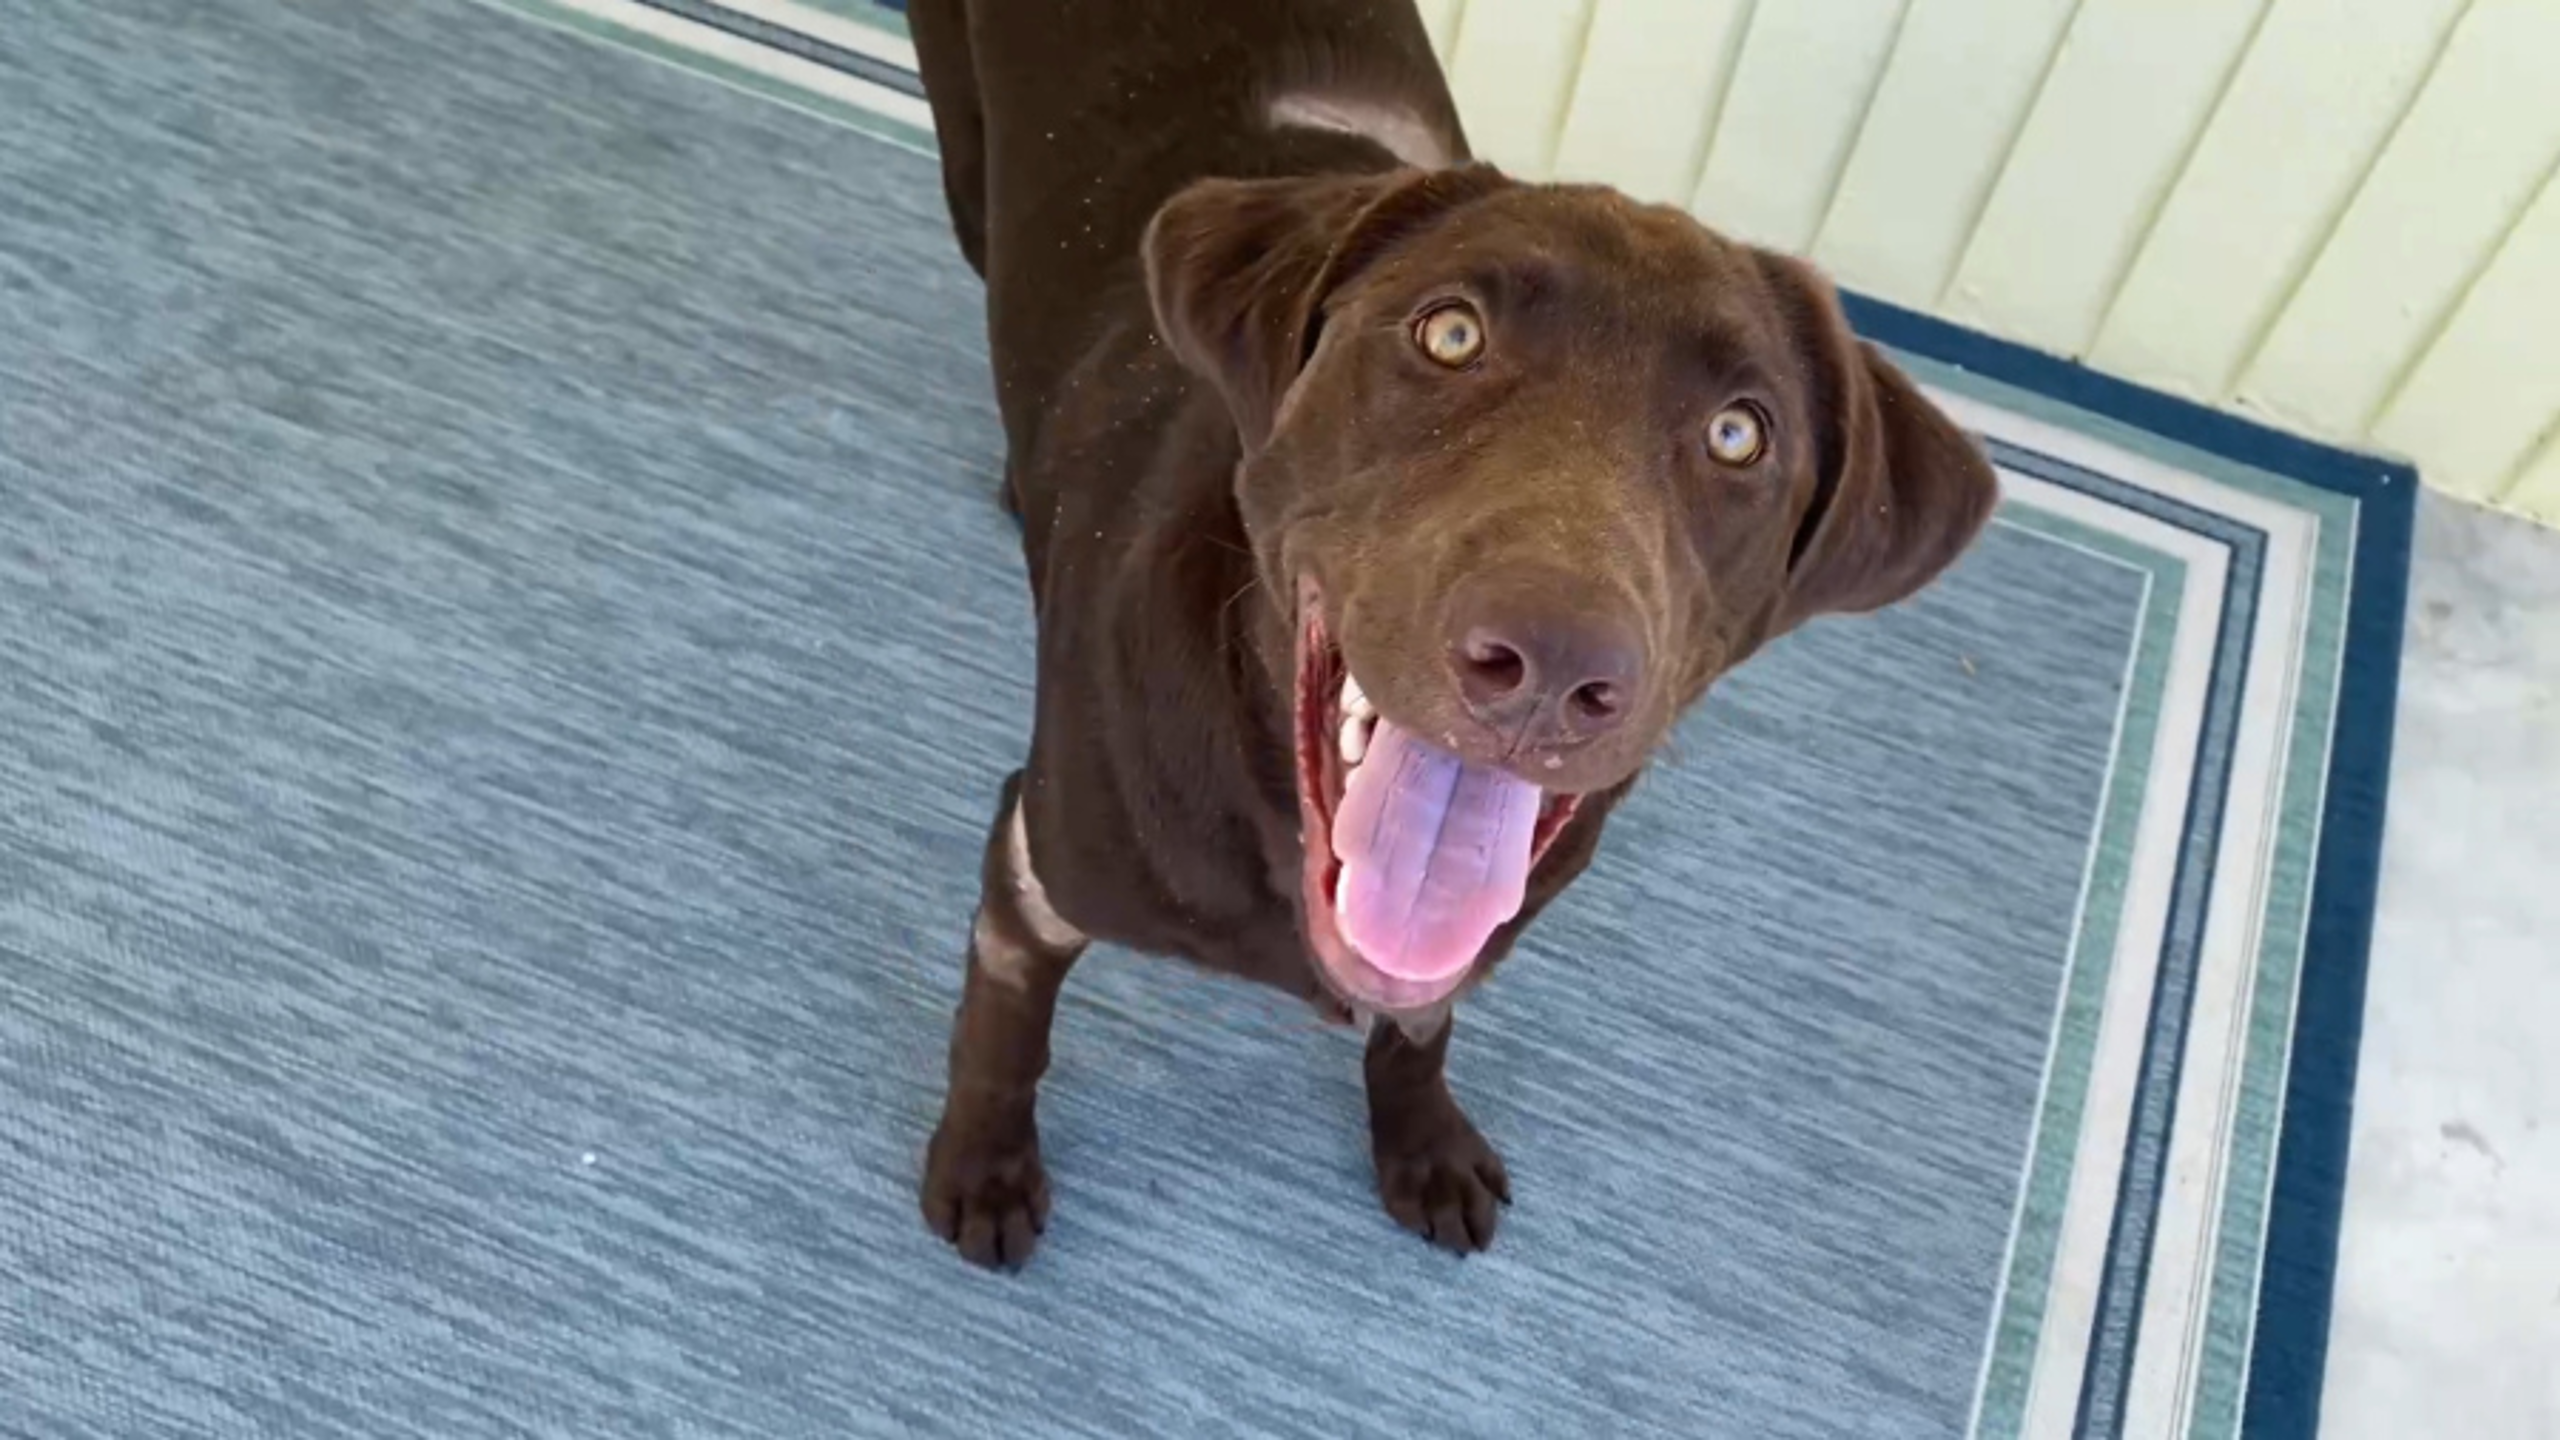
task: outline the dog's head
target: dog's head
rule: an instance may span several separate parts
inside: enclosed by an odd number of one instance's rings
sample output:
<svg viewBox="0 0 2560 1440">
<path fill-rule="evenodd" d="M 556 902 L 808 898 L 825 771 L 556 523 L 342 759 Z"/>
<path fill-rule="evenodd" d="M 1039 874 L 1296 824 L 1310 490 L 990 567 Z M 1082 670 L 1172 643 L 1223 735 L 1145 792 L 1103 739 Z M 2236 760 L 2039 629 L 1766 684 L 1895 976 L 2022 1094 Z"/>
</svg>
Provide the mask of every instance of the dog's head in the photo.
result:
<svg viewBox="0 0 2560 1440">
<path fill-rule="evenodd" d="M 1161 208 L 1144 245 L 1151 296 L 1162 338 L 1224 397 L 1245 447 L 1235 492 L 1263 584 L 1299 637 L 1294 689 L 1308 934 L 1332 983 L 1355 1002 L 1396 1013 L 1437 1007 L 1462 985 L 1580 796 L 1624 785 L 1716 678 L 1771 638 L 1819 613 L 1871 611 L 1914 593 L 1951 563 L 1987 520 L 1997 487 L 1977 448 L 1900 373 L 1850 334 L 1829 286 L 1804 264 L 1723 240 L 1685 215 L 1597 188 L 1521 184 L 1474 166 L 1367 176 L 1198 182 Z"/>
</svg>

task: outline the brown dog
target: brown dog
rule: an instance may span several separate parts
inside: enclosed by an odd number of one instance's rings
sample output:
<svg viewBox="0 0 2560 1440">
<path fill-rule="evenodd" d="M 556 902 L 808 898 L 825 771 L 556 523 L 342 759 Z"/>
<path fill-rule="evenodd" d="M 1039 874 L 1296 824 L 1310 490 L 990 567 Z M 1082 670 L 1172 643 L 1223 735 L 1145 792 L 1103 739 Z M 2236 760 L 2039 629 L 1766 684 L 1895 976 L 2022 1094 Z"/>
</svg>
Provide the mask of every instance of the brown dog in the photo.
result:
<svg viewBox="0 0 2560 1440">
<path fill-rule="evenodd" d="M 1393 0 L 917 0 L 910 13 L 961 250 L 987 280 L 994 377 L 1009 444 L 1005 494 L 1021 519 L 1040 635 L 1035 736 L 992 826 L 942 1119 L 927 1153 L 921 1201 L 930 1226 L 979 1264 L 1019 1265 L 1048 1213 L 1034 1108 L 1059 987 L 1088 939 L 1103 939 L 1281 986 L 1338 1015 L 1375 1019 L 1365 1062 L 1373 1148 L 1384 1205 L 1403 1225 L 1460 1252 L 1489 1244 L 1509 1182 L 1443 1080 L 1451 1004 L 1591 859 L 1606 817 L 1678 717 L 1722 673 L 1811 615 L 1880 608 L 1924 586 L 1971 542 L 1995 502 L 1994 477 L 1966 436 L 1848 330 L 1828 286 L 1803 264 L 1722 240 L 1682 214 L 1595 188 L 1519 184 L 1474 163 L 1414 10 Z"/>
</svg>

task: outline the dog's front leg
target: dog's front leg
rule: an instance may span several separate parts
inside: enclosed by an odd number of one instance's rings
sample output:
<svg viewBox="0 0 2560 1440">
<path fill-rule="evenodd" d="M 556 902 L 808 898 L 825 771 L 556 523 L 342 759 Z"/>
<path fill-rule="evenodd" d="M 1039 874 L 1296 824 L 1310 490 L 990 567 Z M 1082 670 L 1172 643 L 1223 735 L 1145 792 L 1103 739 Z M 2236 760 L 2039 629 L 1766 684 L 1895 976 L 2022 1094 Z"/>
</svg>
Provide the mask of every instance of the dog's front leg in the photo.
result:
<svg viewBox="0 0 2560 1440">
<path fill-rule="evenodd" d="M 1049 1061 L 1049 1039 L 1058 993 L 1087 939 L 1054 912 L 1032 867 L 1020 808 L 1018 775 L 1008 785 L 988 844 L 963 991 L 950 1042 L 948 1087 L 944 1112 L 927 1149 L 920 1199 L 927 1224 L 976 1265 L 1013 1269 L 1028 1261 L 1047 1220 L 1050 1201 L 1035 1119 L 1037 1089 Z"/>
<path fill-rule="evenodd" d="M 1463 1112 L 1446 1084 L 1445 1063 L 1453 1022 L 1445 1018 L 1426 1040 L 1416 1040 L 1399 1024 L 1381 1018 L 1370 1033 L 1364 1064 L 1373 1152 L 1380 1195 L 1386 1209 L 1400 1224 L 1438 1245 L 1460 1253 L 1480 1251 L 1492 1244 L 1501 1207 L 1510 1203 L 1509 1181 L 1502 1160 Z"/>
</svg>

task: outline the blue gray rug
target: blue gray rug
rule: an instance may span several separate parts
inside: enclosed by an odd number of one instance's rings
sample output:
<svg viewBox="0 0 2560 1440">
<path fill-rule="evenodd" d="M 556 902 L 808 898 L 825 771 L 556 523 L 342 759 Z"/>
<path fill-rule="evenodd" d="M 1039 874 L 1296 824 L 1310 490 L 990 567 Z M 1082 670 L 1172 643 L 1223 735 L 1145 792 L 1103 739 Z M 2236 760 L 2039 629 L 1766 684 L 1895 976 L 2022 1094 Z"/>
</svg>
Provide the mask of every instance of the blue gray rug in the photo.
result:
<svg viewBox="0 0 2560 1440">
<path fill-rule="evenodd" d="M 1039 1263 L 1012 1282 L 968 1272 L 916 1220 L 911 1184 L 932 1114 L 984 817 L 1026 738 L 1030 629 L 1012 534 L 999 514 L 977 288 L 953 254 L 896 18 L 857 2 L 510 0 L 511 15 L 450 0 L 103 0 L 0 4 L 0 1322 L 0 1434 L 14 1437 L 983 1436 L 1861 1436 L 2307 1433 L 2316 1401 L 2405 578 L 2411 480 L 1868 305 L 1858 316 L 1987 437 L 2011 491 L 1999 524 L 1947 584 L 1880 620 L 1815 626 L 1754 665 L 1700 713 L 1592 872 L 1477 1007 L 1455 1067 L 1521 1194 L 1494 1254 L 1462 1265 L 1407 1239 L 1371 1200 L 1353 1045 L 1275 997 L 1108 955 L 1070 987 L 1044 1123 L 1059 1209 Z"/>
</svg>

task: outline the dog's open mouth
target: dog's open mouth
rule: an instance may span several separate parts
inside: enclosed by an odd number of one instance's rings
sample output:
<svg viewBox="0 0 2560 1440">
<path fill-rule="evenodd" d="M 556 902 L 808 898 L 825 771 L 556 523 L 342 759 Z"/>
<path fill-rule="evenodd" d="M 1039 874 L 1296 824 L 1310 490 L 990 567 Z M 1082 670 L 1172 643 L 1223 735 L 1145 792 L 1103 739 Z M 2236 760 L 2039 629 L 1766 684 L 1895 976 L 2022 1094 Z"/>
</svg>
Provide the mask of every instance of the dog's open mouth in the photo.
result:
<svg viewBox="0 0 2560 1440">
<path fill-rule="evenodd" d="M 1428 1010 L 1452 997 L 1471 975 L 1490 936 L 1521 909 L 1529 875 L 1575 811 L 1578 797 L 1550 793 L 1498 766 L 1469 763 L 1378 715 L 1326 631 L 1321 604 L 1311 593 L 1302 609 L 1295 700 L 1297 771 L 1304 849 L 1303 907 L 1307 937 L 1329 984 L 1352 1004 L 1391 1014 Z"/>
</svg>

